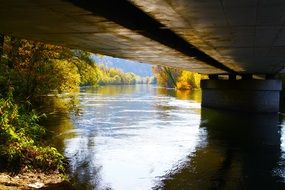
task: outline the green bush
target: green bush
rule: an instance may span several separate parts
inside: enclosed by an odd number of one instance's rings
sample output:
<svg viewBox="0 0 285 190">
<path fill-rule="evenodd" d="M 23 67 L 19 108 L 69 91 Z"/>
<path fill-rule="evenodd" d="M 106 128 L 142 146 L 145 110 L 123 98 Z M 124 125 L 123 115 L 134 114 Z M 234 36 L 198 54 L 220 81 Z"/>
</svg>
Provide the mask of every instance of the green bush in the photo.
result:
<svg viewBox="0 0 285 190">
<path fill-rule="evenodd" d="M 45 129 L 37 124 L 40 118 L 34 111 L 28 112 L 22 107 L 16 104 L 10 96 L 8 99 L 0 98 L 0 163 L 1 169 L 18 170 L 25 168 L 34 169 L 42 171 L 47 172 L 57 171 L 64 172 L 64 158 L 55 148 L 47 146 L 46 147 L 42 146 L 43 142 L 41 140 L 45 133 Z"/>
</svg>

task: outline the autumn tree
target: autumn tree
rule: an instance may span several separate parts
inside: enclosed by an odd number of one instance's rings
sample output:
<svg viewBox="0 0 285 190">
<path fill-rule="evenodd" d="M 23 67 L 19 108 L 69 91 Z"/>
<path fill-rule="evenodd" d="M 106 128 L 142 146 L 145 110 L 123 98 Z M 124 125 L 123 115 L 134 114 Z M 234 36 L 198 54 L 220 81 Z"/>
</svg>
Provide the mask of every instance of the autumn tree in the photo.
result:
<svg viewBox="0 0 285 190">
<path fill-rule="evenodd" d="M 167 67 L 161 66 L 154 66 L 153 68 L 152 66 L 153 73 L 157 76 L 157 80 L 159 85 L 162 86 L 169 88 L 176 88 L 176 83 L 182 71 L 178 69 L 174 68 Z"/>
<path fill-rule="evenodd" d="M 154 66 L 153 68 L 152 66 L 153 73 L 156 75 L 158 84 L 165 87 L 170 88 L 174 88 L 182 90 L 186 90 L 198 88 L 200 87 L 200 80 L 206 77 L 204 76 L 194 72 L 183 70 L 172 68 L 161 66 Z"/>
</svg>

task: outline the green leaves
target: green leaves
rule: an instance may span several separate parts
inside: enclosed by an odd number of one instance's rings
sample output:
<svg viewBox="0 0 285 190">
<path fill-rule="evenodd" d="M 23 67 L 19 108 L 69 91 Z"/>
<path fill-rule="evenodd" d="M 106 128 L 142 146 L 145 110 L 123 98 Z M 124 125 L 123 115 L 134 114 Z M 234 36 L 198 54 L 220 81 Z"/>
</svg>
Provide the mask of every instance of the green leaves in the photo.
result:
<svg viewBox="0 0 285 190">
<path fill-rule="evenodd" d="M 64 171 L 64 157 L 54 148 L 49 146 L 45 147 L 39 145 L 40 140 L 45 133 L 45 129 L 38 124 L 39 118 L 45 116 L 38 116 L 34 111 L 28 112 L 22 107 L 18 105 L 13 101 L 12 96 L 5 99 L 0 97 L 0 165 L 3 167 L 0 169 L 5 169 L 5 166 L 10 169 L 12 168 L 18 170 L 25 167 L 36 169 L 44 171 Z"/>
</svg>

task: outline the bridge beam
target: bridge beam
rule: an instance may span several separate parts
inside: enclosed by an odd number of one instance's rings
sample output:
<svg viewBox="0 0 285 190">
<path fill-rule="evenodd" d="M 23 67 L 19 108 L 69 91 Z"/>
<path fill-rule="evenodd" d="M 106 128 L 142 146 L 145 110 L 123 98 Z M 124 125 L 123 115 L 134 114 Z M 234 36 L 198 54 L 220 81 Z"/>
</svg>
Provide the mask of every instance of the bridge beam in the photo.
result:
<svg viewBox="0 0 285 190">
<path fill-rule="evenodd" d="M 237 111 L 248 112 L 279 112 L 279 95 L 282 88 L 282 82 L 279 80 L 255 80 L 251 79 L 243 80 L 213 80 L 201 80 L 202 96 L 202 107 L 206 107 L 222 109 Z"/>
</svg>

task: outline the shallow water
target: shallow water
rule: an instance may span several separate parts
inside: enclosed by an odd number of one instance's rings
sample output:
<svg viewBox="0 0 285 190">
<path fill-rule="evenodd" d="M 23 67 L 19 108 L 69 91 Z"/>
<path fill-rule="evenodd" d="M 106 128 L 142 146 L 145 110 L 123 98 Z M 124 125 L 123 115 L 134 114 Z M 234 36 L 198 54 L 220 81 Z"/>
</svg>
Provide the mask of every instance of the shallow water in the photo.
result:
<svg viewBox="0 0 285 190">
<path fill-rule="evenodd" d="M 77 189 L 104 189 L 127 190 L 162 189 L 285 189 L 285 124 L 283 114 L 258 114 L 254 115 L 240 114 L 201 108 L 200 104 L 201 98 L 201 91 L 185 91 L 180 92 L 144 85 L 135 86 L 108 86 L 100 88 L 82 88 L 78 96 L 78 111 L 70 113 L 70 120 L 62 115 L 50 117 L 47 125 L 52 126 L 52 130 L 57 134 L 54 143 L 64 152 L 70 163 L 70 170 Z"/>
</svg>

